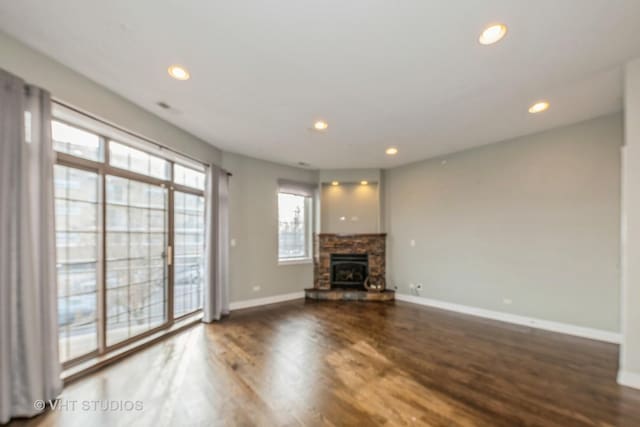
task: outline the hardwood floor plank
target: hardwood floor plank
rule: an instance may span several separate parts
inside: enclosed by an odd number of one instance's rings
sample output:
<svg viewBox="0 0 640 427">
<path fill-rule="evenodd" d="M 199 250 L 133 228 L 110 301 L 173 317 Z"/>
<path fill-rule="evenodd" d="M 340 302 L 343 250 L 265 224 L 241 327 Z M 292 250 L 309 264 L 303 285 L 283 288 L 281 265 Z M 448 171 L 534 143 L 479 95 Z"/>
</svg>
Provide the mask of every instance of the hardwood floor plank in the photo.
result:
<svg viewBox="0 0 640 427">
<path fill-rule="evenodd" d="M 16 420 L 10 425 L 39 426 L 268 426 L 359 426 L 368 425 L 403 426 L 640 426 L 640 391 L 616 385 L 618 346 L 399 302 L 385 303 L 342 301 L 295 301 L 235 312 L 220 323 L 195 327 L 66 387 L 61 401 L 138 400 L 144 404 L 143 412 L 53 410 L 31 420 Z"/>
</svg>

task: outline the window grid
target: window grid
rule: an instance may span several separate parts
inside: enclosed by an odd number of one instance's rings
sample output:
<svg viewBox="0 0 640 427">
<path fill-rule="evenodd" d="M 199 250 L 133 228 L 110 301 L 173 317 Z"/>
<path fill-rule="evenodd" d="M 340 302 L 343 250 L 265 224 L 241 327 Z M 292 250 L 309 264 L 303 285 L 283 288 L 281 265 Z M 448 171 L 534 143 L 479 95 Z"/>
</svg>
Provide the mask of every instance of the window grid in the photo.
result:
<svg viewBox="0 0 640 427">
<path fill-rule="evenodd" d="M 155 197 L 161 196 L 165 209 L 151 207 L 157 205 L 152 199 L 154 188 L 151 184 L 140 184 L 128 179 L 108 175 L 106 179 L 107 203 L 107 272 L 108 276 L 107 283 L 107 345 L 112 345 L 164 323 L 168 320 L 164 309 L 152 316 L 151 306 L 167 305 L 167 277 L 165 265 L 166 248 L 168 243 L 167 234 L 167 220 L 168 210 L 166 189 L 156 193 Z M 118 211 L 126 210 L 126 221 L 122 224 L 117 224 L 118 218 L 112 214 L 114 208 Z M 154 224 L 152 220 L 152 212 L 162 214 L 162 224 Z M 154 285 L 161 289 L 161 301 L 153 301 Z M 124 269 L 121 265 L 126 262 L 126 284 L 121 284 L 120 278 Z M 125 247 L 127 256 L 123 259 L 114 249 Z M 136 224 L 133 217 L 136 213 L 147 220 Z M 126 183 L 126 191 L 114 196 L 109 192 L 119 193 L 117 189 Z M 126 297 L 125 310 L 120 310 L 119 306 Z M 121 197 L 120 203 L 113 203 L 112 197 Z M 113 286 L 111 278 L 116 279 L 119 286 Z M 158 254 L 154 255 L 152 251 L 155 243 Z M 112 315 L 114 304 L 117 314 Z M 161 236 L 160 240 L 151 237 Z"/>
<path fill-rule="evenodd" d="M 204 272 L 204 197 L 176 191 L 174 195 L 174 244 L 175 248 L 174 263 L 174 276 L 175 280 L 174 291 L 174 317 L 180 317 L 202 307 Z"/>
<path fill-rule="evenodd" d="M 55 172 L 56 234 L 56 243 L 59 253 L 61 247 L 64 256 L 57 259 L 58 295 L 58 315 L 60 359 L 66 361 L 98 349 L 97 282 L 97 276 L 98 216 L 98 209 L 99 205 L 97 201 L 76 199 L 69 196 L 71 188 L 70 174 L 80 174 L 91 184 L 89 177 L 95 176 L 95 194 L 97 199 L 98 174 L 93 173 L 58 165 L 56 165 Z M 71 252 L 74 241 L 69 237 L 75 234 L 93 236 L 94 256 L 86 259 L 77 259 L 78 254 Z M 70 212 L 74 207 L 78 210 L 78 205 L 94 209 L 94 218 L 93 229 L 78 229 L 78 224 L 72 224 Z M 75 275 L 75 279 L 89 276 L 94 278 L 94 286 L 90 289 L 72 289 L 71 282 Z M 66 215 L 62 217 L 58 214 L 61 208 Z"/>
<path fill-rule="evenodd" d="M 65 259 L 65 265 L 59 264 L 60 299 L 70 299 L 70 271 L 93 271 L 93 285 L 96 292 L 77 292 L 73 297 L 87 297 L 93 295 L 96 302 L 93 320 L 77 319 L 72 325 L 60 326 L 61 358 L 66 369 L 96 354 L 103 354 L 141 338 L 159 329 L 170 326 L 174 319 L 194 313 L 202 309 L 203 265 L 196 281 L 200 285 L 192 289 L 182 289 L 185 302 L 181 311 L 171 310 L 174 305 L 175 279 L 175 265 L 169 265 L 167 257 L 169 245 L 175 250 L 173 194 L 178 192 L 201 199 L 201 212 L 204 213 L 204 190 L 195 187 L 204 181 L 204 173 L 188 168 L 192 172 L 202 175 L 198 178 L 182 184 L 174 180 L 174 169 L 182 166 L 174 160 L 164 159 L 137 149 L 130 149 L 148 156 L 145 165 L 135 165 L 131 155 L 127 159 L 127 167 L 113 165 L 110 159 L 111 143 L 130 148 L 98 134 L 100 142 L 96 159 L 72 152 L 68 145 L 53 143 L 57 153 L 56 168 L 65 168 L 92 174 L 96 177 L 96 200 L 84 200 L 84 194 L 65 189 L 64 197 L 56 198 L 56 215 L 64 213 L 64 228 L 57 229 L 59 252 Z M 95 230 L 74 229 L 72 237 L 69 227 L 74 222 L 68 213 L 68 204 L 73 202 L 94 207 L 97 226 Z M 93 347 L 84 351 L 69 351 L 69 340 L 62 342 L 72 328 L 85 328 L 93 324 Z M 94 236 L 94 258 L 69 260 L 69 240 L 79 240 L 83 236 Z M 147 192 L 147 199 L 140 202 L 129 198 L 132 186 L 161 189 L 164 195 L 163 206 L 154 206 L 150 201 L 151 193 Z M 110 176 L 128 181 L 126 204 L 112 199 L 107 203 L 108 194 L 107 180 Z M 107 230 L 107 213 L 109 208 L 126 208 L 126 229 Z M 126 252 L 110 258 L 108 237 L 126 235 Z M 125 337 L 109 337 L 109 325 L 126 321 Z M 109 292 L 117 292 L 127 306 L 109 304 Z M 204 253 L 204 234 L 196 236 L 196 244 L 203 248 L 199 256 L 202 264 Z M 143 216 L 147 217 L 137 225 L 146 224 L 145 229 L 128 227 Z M 162 251 L 159 256 L 155 246 L 160 235 Z M 124 284 L 117 278 L 125 269 L 127 274 L 121 274 Z M 110 283 L 109 279 L 114 273 L 116 279 Z M 202 234 L 204 231 L 204 216 L 202 216 Z"/>
</svg>

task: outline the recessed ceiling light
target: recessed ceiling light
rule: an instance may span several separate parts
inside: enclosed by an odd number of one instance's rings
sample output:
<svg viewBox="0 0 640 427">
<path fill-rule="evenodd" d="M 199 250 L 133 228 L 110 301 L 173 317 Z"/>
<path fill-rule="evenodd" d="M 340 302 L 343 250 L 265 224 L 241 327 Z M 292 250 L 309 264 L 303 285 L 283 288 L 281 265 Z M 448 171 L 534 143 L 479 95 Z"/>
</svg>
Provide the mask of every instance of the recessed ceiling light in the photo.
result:
<svg viewBox="0 0 640 427">
<path fill-rule="evenodd" d="M 362 185 L 368 185 L 368 181 L 364 180 L 363 180 L 359 183 Z"/>
<path fill-rule="evenodd" d="M 392 156 L 397 154 L 398 153 L 398 149 L 394 147 L 389 147 L 391 148 L 387 148 L 385 152 L 386 154 Z"/>
<path fill-rule="evenodd" d="M 484 29 L 478 39 L 479 43 L 484 45 L 488 45 L 493 44 L 499 41 L 506 35 L 507 29 L 506 25 L 502 24 L 493 24 Z"/>
<path fill-rule="evenodd" d="M 187 80 L 191 77 L 190 76 L 189 72 L 183 67 L 179 65 L 173 65 L 168 68 L 168 72 L 170 76 L 178 80 Z"/>
<path fill-rule="evenodd" d="M 314 129 L 320 131 L 326 130 L 328 127 L 328 123 L 325 121 L 321 120 L 314 122 Z"/>
<path fill-rule="evenodd" d="M 529 113 L 535 114 L 538 113 L 546 111 L 549 107 L 549 102 L 545 101 L 539 101 L 534 104 L 528 109 Z"/>
<path fill-rule="evenodd" d="M 337 181 L 332 181 L 331 184 L 333 186 L 338 186 L 340 183 Z"/>
</svg>

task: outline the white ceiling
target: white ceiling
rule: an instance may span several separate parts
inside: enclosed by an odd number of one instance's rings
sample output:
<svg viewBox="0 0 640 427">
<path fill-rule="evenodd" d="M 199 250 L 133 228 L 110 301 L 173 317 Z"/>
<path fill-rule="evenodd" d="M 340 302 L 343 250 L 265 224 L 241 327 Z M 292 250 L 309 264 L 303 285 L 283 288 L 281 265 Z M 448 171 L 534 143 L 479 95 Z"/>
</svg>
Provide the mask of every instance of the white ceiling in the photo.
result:
<svg viewBox="0 0 640 427">
<path fill-rule="evenodd" d="M 281 0 L 277 1 L 147 0 L 21 0 L 0 2 L 0 28 L 10 34 L 191 133 L 223 149 L 287 164 L 306 162 L 315 168 L 389 167 L 551 128 L 622 109 L 622 64 L 631 57 L 640 56 L 640 0 L 438 0 Z M 510 29 L 504 41 L 492 46 L 481 46 L 476 39 L 487 23 L 504 22 Z M 183 83 L 169 79 L 165 69 L 174 62 L 186 65 L 193 76 Z M 528 105 L 541 98 L 551 101 L 550 111 L 537 115 L 527 114 Z M 325 118 L 331 127 L 323 135 L 308 130 L 316 118 Z M 394 144 L 401 151 L 395 158 L 385 156 L 384 149 Z M 177 111 L 163 111 L 155 103 L 165 101 Z"/>
</svg>

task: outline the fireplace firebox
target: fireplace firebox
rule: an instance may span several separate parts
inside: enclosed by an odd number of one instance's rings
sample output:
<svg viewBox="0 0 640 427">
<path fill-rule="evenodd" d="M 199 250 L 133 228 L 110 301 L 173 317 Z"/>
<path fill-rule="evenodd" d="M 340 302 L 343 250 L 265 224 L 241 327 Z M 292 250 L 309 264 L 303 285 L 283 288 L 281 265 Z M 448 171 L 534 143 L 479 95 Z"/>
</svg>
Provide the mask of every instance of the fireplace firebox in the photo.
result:
<svg viewBox="0 0 640 427">
<path fill-rule="evenodd" d="M 364 284 L 365 280 L 369 274 L 368 254 L 331 254 L 330 263 L 331 261 L 331 286 L 337 288 L 360 289 L 364 289 Z"/>
</svg>

